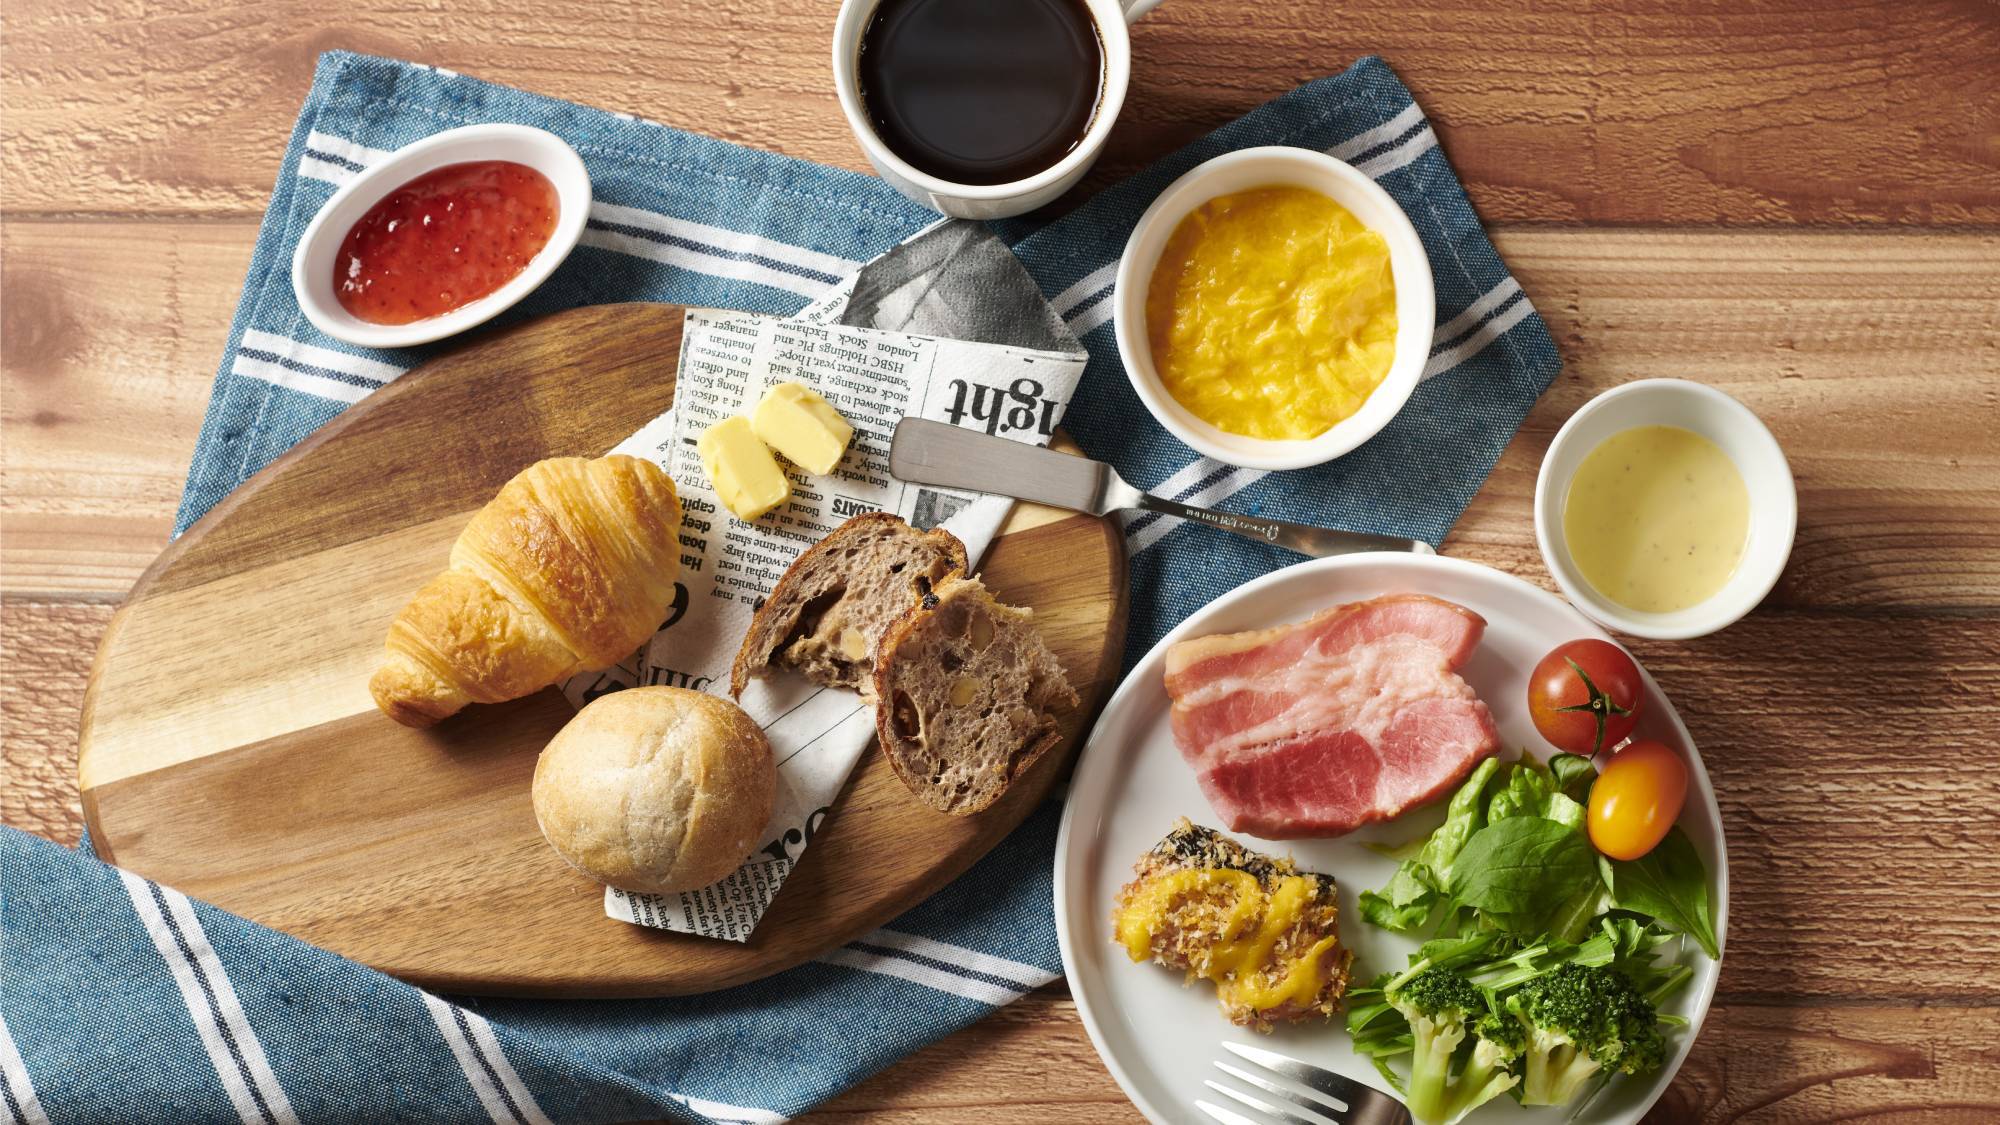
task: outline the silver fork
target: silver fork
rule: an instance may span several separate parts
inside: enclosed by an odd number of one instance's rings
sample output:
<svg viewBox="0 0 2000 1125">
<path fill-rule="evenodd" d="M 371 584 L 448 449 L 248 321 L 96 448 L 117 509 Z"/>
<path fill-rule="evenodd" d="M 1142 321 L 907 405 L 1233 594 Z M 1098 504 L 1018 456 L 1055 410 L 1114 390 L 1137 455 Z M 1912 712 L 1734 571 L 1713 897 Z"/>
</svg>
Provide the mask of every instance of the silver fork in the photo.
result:
<svg viewBox="0 0 2000 1125">
<path fill-rule="evenodd" d="M 1332 1071 L 1258 1047 L 1224 1041 L 1223 1048 L 1266 1071 L 1306 1087 L 1325 1097 L 1307 1094 L 1280 1084 L 1221 1059 L 1214 1064 L 1224 1073 L 1279 1100 L 1278 1105 L 1210 1079 L 1203 1085 L 1284 1125 L 1413 1125 L 1409 1111 L 1394 1097 Z M 1196 1107 L 1222 1125 L 1264 1125 L 1255 1119 L 1223 1105 L 1197 1100 Z M 1304 1116 L 1292 1110 L 1301 1108 L 1318 1116 Z"/>
</svg>

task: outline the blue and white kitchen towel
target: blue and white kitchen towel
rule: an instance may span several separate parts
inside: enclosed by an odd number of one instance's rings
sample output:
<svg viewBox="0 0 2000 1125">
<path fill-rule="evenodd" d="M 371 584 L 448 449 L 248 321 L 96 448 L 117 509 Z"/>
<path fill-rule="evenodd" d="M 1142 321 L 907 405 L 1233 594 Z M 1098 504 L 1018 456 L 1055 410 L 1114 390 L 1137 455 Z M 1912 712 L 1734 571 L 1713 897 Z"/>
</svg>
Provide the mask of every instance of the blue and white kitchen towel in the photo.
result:
<svg viewBox="0 0 2000 1125">
<path fill-rule="evenodd" d="M 1046 807 L 960 880 L 882 930 L 769 980 L 696 998 L 617 1001 L 444 1000 L 36 837 L 0 831 L 0 1105 L 18 1122 L 600 1121 L 659 1116 L 728 1122 L 778 1122 L 1059 975 L 1050 864 L 1057 810 Z M 1277 98 L 1038 231 L 1009 223 L 1002 232 L 1093 357 L 1066 425 L 1080 445 L 1139 485 L 1190 502 L 1440 541 L 1561 364 L 1545 327 L 1483 233 L 1424 116 L 1387 65 L 1372 58 Z M 391 150 L 444 128 L 493 120 L 531 123 L 566 137 L 586 159 L 597 197 L 581 248 L 512 317 L 596 302 L 653 300 L 789 314 L 859 265 L 936 219 L 879 181 L 406 63 L 334 52 L 323 57 L 297 125 L 256 248 L 183 501 L 180 528 L 326 420 L 423 359 L 425 351 L 361 352 L 314 333 L 294 304 L 287 275 L 293 243 L 336 185 Z M 1202 160 L 1232 149 L 1275 143 L 1330 151 L 1377 179 L 1408 211 L 1427 247 L 1436 281 L 1439 325 L 1426 381 L 1387 430 L 1334 465 L 1289 474 L 1238 470 L 1198 458 L 1151 422 L 1121 374 L 1109 324 L 1113 266 L 1133 222 L 1164 185 Z M 1184 615 L 1247 579 L 1297 559 L 1279 550 L 1159 517 L 1132 522 L 1130 654 L 1138 655 Z"/>
</svg>

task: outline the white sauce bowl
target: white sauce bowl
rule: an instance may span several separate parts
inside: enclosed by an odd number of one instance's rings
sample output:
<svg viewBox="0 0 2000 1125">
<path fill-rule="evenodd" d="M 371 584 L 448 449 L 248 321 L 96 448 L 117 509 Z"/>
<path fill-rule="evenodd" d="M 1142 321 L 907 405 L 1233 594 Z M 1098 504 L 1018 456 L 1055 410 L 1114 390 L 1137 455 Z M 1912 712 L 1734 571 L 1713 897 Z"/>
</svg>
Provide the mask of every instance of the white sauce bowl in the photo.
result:
<svg viewBox="0 0 2000 1125">
<path fill-rule="evenodd" d="M 305 231 L 293 256 L 292 281 L 300 309 L 317 329 L 346 343 L 377 348 L 405 347 L 432 342 L 482 324 L 519 301 L 549 277 L 577 244 L 591 206 L 591 182 L 582 160 L 573 148 L 552 133 L 522 124 L 482 124 L 450 129 L 410 144 L 342 186 L 319 211 Z M 532 167 L 551 182 L 557 192 L 559 213 L 551 237 L 520 274 L 495 291 L 447 313 L 401 325 L 378 324 L 355 317 L 339 304 L 333 283 L 338 250 L 351 228 L 380 200 L 416 178 L 447 165 L 488 160 L 509 161 Z"/>
<path fill-rule="evenodd" d="M 1657 639 L 1686 639 L 1716 632 L 1743 617 L 1771 591 L 1787 562 L 1796 531 L 1797 507 L 1795 486 L 1787 461 L 1776 439 L 1753 412 L 1725 393 L 1703 384 L 1673 379 L 1652 379 L 1630 382 L 1599 395 L 1580 408 L 1558 431 L 1541 463 L 1534 499 L 1535 532 L 1544 562 L 1566 597 L 1588 616 L 1607 627 L 1634 636 Z M 1742 557 L 1726 584 L 1708 599 L 1685 609 L 1663 614 L 1633 610 L 1597 593 L 1573 560 L 1564 532 L 1564 510 L 1570 483 L 1584 459 L 1607 438 L 1626 429 L 1651 425 L 1678 426 L 1711 440 L 1730 458 L 1747 488 L 1750 521 Z"/>
<path fill-rule="evenodd" d="M 1327 462 L 1355 449 L 1385 427 L 1413 393 L 1429 356 L 1435 324 L 1435 297 L 1430 266 L 1417 232 L 1397 203 L 1370 178 L 1344 162 L 1317 151 L 1271 145 L 1236 151 L 1200 164 L 1169 186 L 1140 218 L 1122 254 L 1113 295 L 1116 337 L 1122 362 L 1136 393 L 1162 426 L 1193 449 L 1225 464 L 1264 470 L 1298 469 Z M 1298 186 L 1328 195 L 1386 241 L 1390 252 L 1398 321 L 1393 362 L 1382 382 L 1355 413 L 1316 437 L 1304 440 L 1269 440 L 1228 433 L 1196 417 L 1170 395 L 1152 361 L 1146 321 L 1146 290 L 1173 229 L 1194 209 L 1218 196 L 1267 186 Z"/>
</svg>

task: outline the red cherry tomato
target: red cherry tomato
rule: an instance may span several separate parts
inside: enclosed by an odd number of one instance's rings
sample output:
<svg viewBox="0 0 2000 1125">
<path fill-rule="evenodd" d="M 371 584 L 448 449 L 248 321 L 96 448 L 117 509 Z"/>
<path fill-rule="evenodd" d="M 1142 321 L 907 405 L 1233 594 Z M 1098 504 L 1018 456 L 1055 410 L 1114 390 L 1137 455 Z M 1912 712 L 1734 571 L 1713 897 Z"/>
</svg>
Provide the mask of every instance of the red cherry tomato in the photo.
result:
<svg viewBox="0 0 2000 1125">
<path fill-rule="evenodd" d="M 1620 648 L 1603 640 L 1581 639 L 1556 647 L 1537 664 L 1529 680 L 1528 705 L 1536 729 L 1553 745 L 1566 752 L 1593 757 L 1628 737 L 1638 722 L 1642 700 L 1642 679 L 1636 663 Z"/>
<path fill-rule="evenodd" d="M 1688 769 L 1677 752 L 1659 742 L 1639 739 L 1615 753 L 1600 772 L 1590 791 L 1587 821 L 1590 840 L 1601 853 L 1614 859 L 1635 860 L 1647 854 L 1659 844 L 1677 819 L 1685 800 L 1688 784 Z"/>
</svg>

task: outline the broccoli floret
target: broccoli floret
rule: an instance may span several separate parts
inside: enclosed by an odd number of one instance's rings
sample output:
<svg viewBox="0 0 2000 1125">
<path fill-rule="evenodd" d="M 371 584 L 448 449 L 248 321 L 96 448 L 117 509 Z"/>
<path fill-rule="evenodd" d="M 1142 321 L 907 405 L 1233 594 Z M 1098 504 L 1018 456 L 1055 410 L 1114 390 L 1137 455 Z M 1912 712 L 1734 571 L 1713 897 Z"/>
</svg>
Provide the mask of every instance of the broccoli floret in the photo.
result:
<svg viewBox="0 0 2000 1125">
<path fill-rule="evenodd" d="M 1391 989 L 1386 998 L 1409 1023 L 1413 1047 L 1411 1074 L 1406 1087 L 1408 1110 L 1419 1121 L 1450 1125 L 1479 1105 L 1514 1085 L 1517 1079 L 1507 1068 L 1518 1052 L 1521 1033 L 1507 1021 L 1499 1021 L 1491 1013 L 1481 992 L 1460 974 L 1448 969 L 1428 968 Z M 1454 1058 L 1469 1033 L 1475 1039 L 1470 1059 L 1455 1083 L 1450 1076 Z"/>
<path fill-rule="evenodd" d="M 1474 1045 L 1469 1059 L 1453 1087 L 1448 1125 L 1459 1121 L 1474 1109 L 1517 1085 L 1521 1080 L 1512 1070 L 1525 1044 L 1525 1034 L 1517 1020 L 1489 1013 L 1473 1025 Z"/>
<path fill-rule="evenodd" d="M 1589 1080 L 1601 1071 L 1637 1075 L 1657 1068 L 1664 1059 L 1665 1041 L 1658 1029 L 1655 1009 L 1624 975 L 1613 968 L 1568 964 L 1529 982 L 1508 998 L 1506 1008 L 1519 1022 L 1524 1033 L 1525 1077 L 1520 1090 L 1523 1105 L 1568 1105 Z"/>
</svg>

